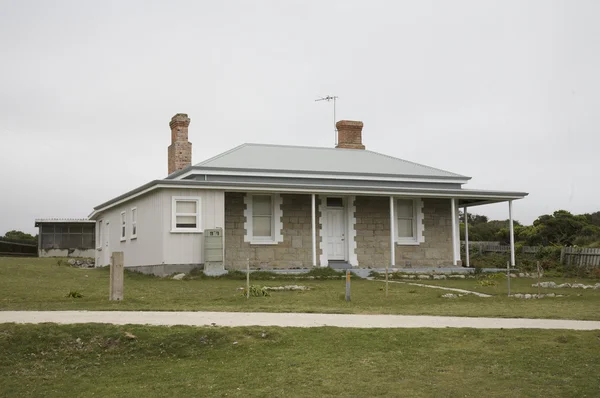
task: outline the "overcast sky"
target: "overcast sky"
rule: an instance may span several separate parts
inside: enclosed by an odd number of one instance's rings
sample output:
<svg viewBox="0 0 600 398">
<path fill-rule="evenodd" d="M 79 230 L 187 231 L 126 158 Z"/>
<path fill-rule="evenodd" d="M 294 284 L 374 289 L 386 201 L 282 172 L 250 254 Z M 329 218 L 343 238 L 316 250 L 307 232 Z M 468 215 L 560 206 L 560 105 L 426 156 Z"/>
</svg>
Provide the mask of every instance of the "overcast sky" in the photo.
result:
<svg viewBox="0 0 600 398">
<path fill-rule="evenodd" d="M 169 120 L 176 112 L 189 113 L 194 164 L 245 142 L 324 146 L 334 146 L 332 104 L 313 101 L 324 95 L 338 95 L 337 118 L 364 121 L 363 140 L 368 149 L 474 177 L 465 188 L 524 191 L 531 195 L 515 204 L 515 218 L 529 224 L 538 216 L 561 208 L 577 213 L 600 211 L 600 43 L 600 1 L 416 1 L 81 1 L 0 1 L 0 234 L 15 228 L 36 234 L 35 217 L 86 217 L 94 206 L 147 182 L 167 176 L 167 148 L 170 143 Z M 492 218 L 507 219 L 507 204 L 472 208 Z"/>
</svg>

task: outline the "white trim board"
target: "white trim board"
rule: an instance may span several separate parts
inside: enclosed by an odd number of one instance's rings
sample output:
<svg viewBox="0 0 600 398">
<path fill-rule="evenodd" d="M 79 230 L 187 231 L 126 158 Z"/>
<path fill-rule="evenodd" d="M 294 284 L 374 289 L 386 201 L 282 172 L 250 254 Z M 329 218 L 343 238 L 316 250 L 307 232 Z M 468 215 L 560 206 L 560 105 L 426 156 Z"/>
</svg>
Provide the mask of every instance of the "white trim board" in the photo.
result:
<svg viewBox="0 0 600 398">
<path fill-rule="evenodd" d="M 477 200 L 484 199 L 488 199 L 490 203 L 494 203 L 511 200 L 517 200 L 525 197 L 510 194 L 504 195 L 499 195 L 494 193 L 490 194 L 480 191 L 475 194 L 471 194 L 466 190 L 456 190 L 448 192 L 427 192 L 427 189 L 419 188 L 417 189 L 405 188 L 395 191 L 371 191 L 363 189 L 358 190 L 354 190 L 314 188 L 288 188 L 254 187 L 250 184 L 244 186 L 194 185 L 183 185 L 161 184 L 159 183 L 93 211 L 89 216 L 90 220 L 101 212 L 126 202 L 157 189 L 189 189 L 212 190 L 235 192 L 259 192 L 282 193 L 303 193 L 312 194 L 349 195 L 388 196 L 402 196 L 418 198 L 425 197 L 440 198 L 473 199 Z M 467 203 L 467 207 L 472 206 Z"/>
</svg>

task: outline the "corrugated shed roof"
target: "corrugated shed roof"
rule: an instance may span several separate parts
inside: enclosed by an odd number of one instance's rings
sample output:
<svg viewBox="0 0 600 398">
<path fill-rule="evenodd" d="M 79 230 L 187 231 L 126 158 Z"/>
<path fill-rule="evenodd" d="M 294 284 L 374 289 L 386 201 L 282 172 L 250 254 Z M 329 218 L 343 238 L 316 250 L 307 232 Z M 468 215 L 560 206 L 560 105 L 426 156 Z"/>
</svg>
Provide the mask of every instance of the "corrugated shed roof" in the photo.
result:
<svg viewBox="0 0 600 398">
<path fill-rule="evenodd" d="M 78 219 L 72 218 L 42 218 L 40 219 L 35 219 L 35 226 L 38 226 L 38 224 L 43 223 L 74 223 L 72 224 L 81 223 L 95 223 L 95 221 L 87 218 L 82 218 Z"/>
<path fill-rule="evenodd" d="M 295 146 L 273 145 L 247 143 L 196 165 L 196 167 L 203 167 L 233 169 L 245 169 L 290 172 L 348 173 L 353 174 L 374 174 L 434 178 L 447 178 L 468 179 L 469 177 L 367 150 Z"/>
</svg>

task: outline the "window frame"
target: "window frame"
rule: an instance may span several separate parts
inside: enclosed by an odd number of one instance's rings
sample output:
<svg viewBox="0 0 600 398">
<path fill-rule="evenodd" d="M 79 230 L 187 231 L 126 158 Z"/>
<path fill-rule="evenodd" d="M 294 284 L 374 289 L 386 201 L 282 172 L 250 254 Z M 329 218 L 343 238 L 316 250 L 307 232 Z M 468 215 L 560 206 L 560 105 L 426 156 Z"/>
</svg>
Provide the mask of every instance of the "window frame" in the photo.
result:
<svg viewBox="0 0 600 398">
<path fill-rule="evenodd" d="M 275 221 L 274 223 L 275 215 L 275 210 L 274 206 L 275 200 L 274 195 L 270 194 L 256 194 L 252 196 L 250 203 L 251 208 L 250 212 L 250 216 L 252 219 L 250 222 L 250 226 L 251 230 L 250 232 L 253 241 L 258 242 L 267 242 L 271 243 L 275 242 Z M 270 197 L 270 220 L 271 232 L 270 236 L 254 236 L 254 218 L 258 216 L 254 215 L 254 203 L 255 197 Z M 259 215 L 258 217 L 266 217 L 263 215 Z"/>
<path fill-rule="evenodd" d="M 247 193 L 244 200 L 246 205 L 244 213 L 246 219 L 244 224 L 245 232 L 244 241 L 256 245 L 275 245 L 283 241 L 283 237 L 280 231 L 282 227 L 281 218 L 282 214 L 281 209 L 281 198 L 279 194 L 271 193 Z M 253 211 L 254 197 L 256 196 L 267 196 L 271 197 L 271 236 L 264 236 L 256 237 L 253 232 L 254 216 Z"/>
<path fill-rule="evenodd" d="M 171 219 L 171 233 L 202 233 L 201 204 L 201 198 L 194 196 L 172 196 Z M 181 227 L 177 227 L 177 216 L 196 216 L 196 228 Z M 177 213 L 177 202 L 196 202 L 196 213 Z"/>
<path fill-rule="evenodd" d="M 418 198 L 394 197 L 394 207 L 395 213 L 394 215 L 395 231 L 394 230 L 396 245 L 419 245 L 421 241 L 419 234 L 420 231 L 419 224 L 421 222 L 421 218 L 419 216 L 420 212 L 421 200 Z M 412 224 L 413 236 L 409 237 L 399 236 L 399 200 L 408 201 L 412 201 Z"/>
<path fill-rule="evenodd" d="M 120 229 L 121 227 L 120 234 L 120 241 L 122 242 L 126 241 L 127 219 L 126 215 L 126 211 L 122 211 L 120 214 Z"/>
<path fill-rule="evenodd" d="M 130 221 L 131 227 L 131 232 L 130 239 L 137 239 L 137 207 L 133 207 L 130 211 L 131 211 L 131 223 Z"/>
</svg>

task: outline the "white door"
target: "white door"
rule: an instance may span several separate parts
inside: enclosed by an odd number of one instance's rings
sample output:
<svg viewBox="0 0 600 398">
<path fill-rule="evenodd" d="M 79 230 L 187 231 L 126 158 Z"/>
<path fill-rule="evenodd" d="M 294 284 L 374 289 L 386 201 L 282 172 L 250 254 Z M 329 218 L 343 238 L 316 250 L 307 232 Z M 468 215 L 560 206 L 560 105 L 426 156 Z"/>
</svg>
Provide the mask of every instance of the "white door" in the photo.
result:
<svg viewBox="0 0 600 398">
<path fill-rule="evenodd" d="M 110 260 L 111 256 L 110 249 L 110 225 L 109 221 L 106 221 L 104 225 L 102 248 L 103 264 L 101 265 L 110 265 Z"/>
<path fill-rule="evenodd" d="M 344 208 L 337 208 L 333 209 L 331 208 L 327 210 L 327 256 L 328 260 L 345 260 L 345 235 Z"/>
</svg>

